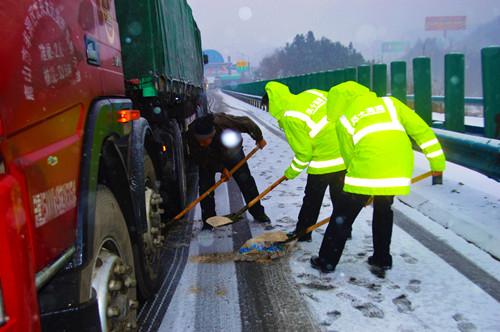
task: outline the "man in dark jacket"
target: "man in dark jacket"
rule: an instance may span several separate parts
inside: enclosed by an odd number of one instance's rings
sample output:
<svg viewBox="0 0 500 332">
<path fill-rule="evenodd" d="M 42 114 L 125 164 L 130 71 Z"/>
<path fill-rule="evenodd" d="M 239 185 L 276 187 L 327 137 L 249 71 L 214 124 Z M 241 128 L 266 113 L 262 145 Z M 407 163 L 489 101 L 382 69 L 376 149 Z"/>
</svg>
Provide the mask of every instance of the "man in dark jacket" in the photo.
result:
<svg viewBox="0 0 500 332">
<path fill-rule="evenodd" d="M 229 180 L 229 170 L 245 157 L 242 147 L 242 140 L 241 133 L 247 133 L 255 140 L 258 147 L 262 149 L 267 143 L 263 138 L 261 130 L 250 118 L 243 116 L 235 116 L 223 113 L 218 113 L 207 115 L 197 119 L 190 125 L 188 132 L 188 140 L 190 155 L 199 168 L 199 194 L 205 193 L 215 182 L 215 173 L 220 172 L 225 178 Z M 256 197 L 259 193 L 254 179 L 251 174 L 247 162 L 238 171 L 234 173 L 234 177 L 247 203 Z M 201 202 L 203 229 L 211 229 L 210 225 L 206 223 L 207 219 L 216 215 L 214 194 L 212 193 Z M 257 222 L 270 222 L 269 218 L 265 213 L 263 206 L 259 202 L 248 210 Z"/>
</svg>

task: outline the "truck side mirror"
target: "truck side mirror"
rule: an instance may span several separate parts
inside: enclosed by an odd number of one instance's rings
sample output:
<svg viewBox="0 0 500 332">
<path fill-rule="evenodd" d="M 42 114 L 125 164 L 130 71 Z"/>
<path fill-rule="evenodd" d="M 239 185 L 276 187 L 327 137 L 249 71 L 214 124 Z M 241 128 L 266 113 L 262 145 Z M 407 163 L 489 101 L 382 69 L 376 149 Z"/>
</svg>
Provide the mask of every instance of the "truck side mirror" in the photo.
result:
<svg viewBox="0 0 500 332">
<path fill-rule="evenodd" d="M 205 65 L 209 63 L 209 58 L 207 54 L 203 54 L 203 62 Z"/>
</svg>

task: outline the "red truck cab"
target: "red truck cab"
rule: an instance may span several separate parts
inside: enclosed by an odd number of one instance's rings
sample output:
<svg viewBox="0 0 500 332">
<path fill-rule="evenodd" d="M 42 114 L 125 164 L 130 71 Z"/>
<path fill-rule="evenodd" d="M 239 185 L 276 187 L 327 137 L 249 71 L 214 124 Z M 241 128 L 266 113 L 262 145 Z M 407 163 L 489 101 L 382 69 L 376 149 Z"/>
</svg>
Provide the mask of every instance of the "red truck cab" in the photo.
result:
<svg viewBox="0 0 500 332">
<path fill-rule="evenodd" d="M 154 295 L 162 280 L 161 258 L 167 232 L 166 221 L 184 207 L 186 197 L 186 161 L 184 135 L 190 122 L 196 117 L 198 107 L 206 96 L 203 91 L 203 62 L 200 33 L 186 0 L 120 0 L 1 0 L 0 5 L 0 247 L 0 331 L 132 331 L 137 328 L 136 319 L 139 301 Z M 128 30 L 140 20 L 152 38 L 128 37 Z M 169 38 L 162 38 L 168 24 L 183 28 L 170 30 Z M 118 9 L 123 26 L 118 26 L 116 5 Z M 141 57 L 148 49 L 151 53 L 146 61 Z M 136 15 L 139 6 L 142 14 Z M 167 66 L 164 61 L 174 61 Z"/>
<path fill-rule="evenodd" d="M 2 44 L 0 51 L 1 80 L 0 86 L 0 285 L 5 322 L 0 331 L 38 331 L 39 318 L 36 288 L 41 289 L 45 271 L 74 246 L 77 234 L 77 211 L 83 136 L 87 118 L 87 111 L 97 96 L 125 96 L 123 73 L 121 66 L 119 31 L 114 15 L 114 2 L 109 0 L 90 1 L 54 0 L 3 0 L 0 5 L 0 37 Z"/>
</svg>

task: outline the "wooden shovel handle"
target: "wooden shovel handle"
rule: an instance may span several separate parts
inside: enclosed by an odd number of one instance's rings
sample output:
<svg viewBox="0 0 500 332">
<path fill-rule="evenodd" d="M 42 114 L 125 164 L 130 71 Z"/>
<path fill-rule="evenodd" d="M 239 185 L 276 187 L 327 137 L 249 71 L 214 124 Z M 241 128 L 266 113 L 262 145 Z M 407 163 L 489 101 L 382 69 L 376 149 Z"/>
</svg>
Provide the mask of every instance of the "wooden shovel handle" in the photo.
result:
<svg viewBox="0 0 500 332">
<path fill-rule="evenodd" d="M 411 183 L 413 184 L 431 176 L 432 176 L 434 172 L 432 171 L 428 171 L 428 172 L 421 174 L 413 178 L 412 177 Z"/>
<path fill-rule="evenodd" d="M 257 146 L 256 145 L 246 156 L 246 157 L 239 161 L 229 172 L 230 175 L 232 175 L 252 157 L 260 148 Z M 228 180 L 230 179 L 226 179 L 224 180 Z"/>
<path fill-rule="evenodd" d="M 245 212 L 259 201 L 271 191 L 280 184 L 287 179 L 285 176 L 282 176 L 272 184 L 268 187 L 256 197 L 252 200 L 244 207 L 234 214 L 234 216 L 239 216 Z"/>
<path fill-rule="evenodd" d="M 314 225 L 310 226 L 304 230 L 305 231 L 300 232 L 293 237 L 283 242 L 286 243 L 292 241 L 305 235 L 309 233 L 322 226 L 330 221 L 330 217 L 327 217 Z M 429 170 L 429 172 L 424 173 L 413 178 L 412 177 L 411 183 L 415 183 L 420 181 L 428 177 L 432 176 L 433 172 Z M 373 197 L 371 197 L 365 205 L 366 206 L 370 205 L 373 201 Z"/>
<path fill-rule="evenodd" d="M 313 225 L 308 227 L 305 231 L 304 235 L 309 233 L 320 227 L 324 225 L 330 221 L 330 217 L 328 217 Z"/>
<path fill-rule="evenodd" d="M 211 193 L 219 186 L 223 183 L 230 179 L 223 177 L 218 181 L 205 192 L 192 202 L 183 210 L 178 214 L 172 219 L 176 221 L 180 219 L 188 212 Z M 259 147 L 255 147 L 229 171 L 229 174 L 232 175 L 248 161 L 259 149 Z"/>
<path fill-rule="evenodd" d="M 248 204 L 248 208 L 252 207 L 254 205 L 259 201 L 271 191 L 280 184 L 287 179 L 285 176 L 282 176 L 272 184 L 256 197 L 251 201 Z"/>
</svg>

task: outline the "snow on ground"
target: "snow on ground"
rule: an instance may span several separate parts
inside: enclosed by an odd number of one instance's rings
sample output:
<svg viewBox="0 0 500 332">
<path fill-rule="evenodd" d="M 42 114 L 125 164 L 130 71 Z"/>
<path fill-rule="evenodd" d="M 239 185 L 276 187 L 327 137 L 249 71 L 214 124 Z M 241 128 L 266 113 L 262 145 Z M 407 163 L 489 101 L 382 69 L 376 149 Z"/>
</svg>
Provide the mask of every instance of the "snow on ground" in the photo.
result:
<svg viewBox="0 0 500 332">
<path fill-rule="evenodd" d="M 322 274 L 310 267 L 308 259 L 318 251 L 324 228 L 315 231 L 312 243 L 300 243 L 290 258 L 291 270 L 301 292 L 323 328 L 328 331 L 500 331 L 500 304 L 494 299 L 435 254 L 395 225 L 392 240 L 392 251 L 394 266 L 382 280 L 370 272 L 366 260 L 372 250 L 371 227 L 371 208 L 364 208 L 353 227 L 353 239 L 348 242 L 342 259 L 334 274 Z M 463 228 L 463 220 L 482 229 L 477 245 L 481 246 L 487 231 L 498 236 L 500 228 L 499 201 L 500 187 L 498 183 L 470 170 L 448 162 L 444 186 L 431 186 L 429 179 L 413 186 L 410 203 L 395 202 L 394 207 L 469 259 L 496 278 L 500 275 L 500 262 L 456 235 L 455 230 Z M 267 113 L 224 94 L 223 101 L 235 115 L 250 115 L 257 120 L 269 145 L 248 162 L 260 190 L 281 176 L 293 156 L 288 144 L 280 137 L 276 121 Z M 296 179 L 283 183 L 267 196 L 263 203 L 276 228 L 283 230 L 293 230 L 301 204 L 307 175 L 303 174 Z M 421 154 L 415 153 L 416 175 L 428 170 L 427 162 Z M 331 204 L 327 193 L 319 219 L 329 216 L 331 212 Z M 248 152 L 253 146 L 253 141 L 246 136 L 245 148 Z M 449 229 L 442 228 L 442 224 L 447 224 Z M 262 122 L 273 128 L 272 132 Z"/>
</svg>

